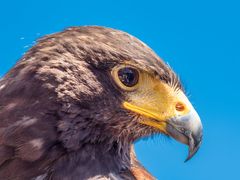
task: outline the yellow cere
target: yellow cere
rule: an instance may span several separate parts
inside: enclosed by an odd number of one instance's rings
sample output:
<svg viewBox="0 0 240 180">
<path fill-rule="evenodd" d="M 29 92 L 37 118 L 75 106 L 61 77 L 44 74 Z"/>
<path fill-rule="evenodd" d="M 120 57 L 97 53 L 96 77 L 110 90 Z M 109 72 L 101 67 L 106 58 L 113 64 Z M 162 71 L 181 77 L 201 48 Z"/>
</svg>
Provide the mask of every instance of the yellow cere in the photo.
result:
<svg viewBox="0 0 240 180">
<path fill-rule="evenodd" d="M 139 71 L 139 81 L 136 87 L 132 87 L 133 90 L 126 92 L 126 101 L 123 102 L 123 107 L 147 118 L 139 123 L 141 123 L 158 128 L 160 131 L 165 132 L 166 121 L 171 118 L 184 115 L 190 112 L 192 106 L 188 99 L 185 95 L 181 90 L 176 90 L 172 87 L 151 75 L 143 71 Z M 152 119 L 157 121 L 150 120 Z"/>
</svg>

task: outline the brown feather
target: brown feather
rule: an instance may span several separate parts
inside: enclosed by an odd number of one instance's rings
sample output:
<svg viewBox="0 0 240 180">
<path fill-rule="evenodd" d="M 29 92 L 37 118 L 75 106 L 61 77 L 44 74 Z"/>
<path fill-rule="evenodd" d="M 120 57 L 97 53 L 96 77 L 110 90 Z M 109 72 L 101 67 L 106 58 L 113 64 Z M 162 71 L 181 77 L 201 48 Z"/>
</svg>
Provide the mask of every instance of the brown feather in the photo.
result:
<svg viewBox="0 0 240 180">
<path fill-rule="evenodd" d="M 136 139 L 156 133 L 153 129 L 138 123 L 139 119 L 134 117 L 126 110 L 121 107 L 121 102 L 126 97 L 112 83 L 109 72 L 116 64 L 126 61 L 130 61 L 140 68 L 159 76 L 169 84 L 176 76 L 150 48 L 134 37 L 126 33 L 108 28 L 89 27 L 73 27 L 62 32 L 47 36 L 39 40 L 37 44 L 28 51 L 23 57 L 0 81 L 0 179 L 18 179 L 18 180 L 39 178 L 50 179 L 86 179 L 94 177 L 115 177 L 119 180 L 124 174 L 124 179 L 140 179 L 144 177 L 151 179 L 151 177 L 135 159 L 131 159 L 131 146 Z"/>
</svg>

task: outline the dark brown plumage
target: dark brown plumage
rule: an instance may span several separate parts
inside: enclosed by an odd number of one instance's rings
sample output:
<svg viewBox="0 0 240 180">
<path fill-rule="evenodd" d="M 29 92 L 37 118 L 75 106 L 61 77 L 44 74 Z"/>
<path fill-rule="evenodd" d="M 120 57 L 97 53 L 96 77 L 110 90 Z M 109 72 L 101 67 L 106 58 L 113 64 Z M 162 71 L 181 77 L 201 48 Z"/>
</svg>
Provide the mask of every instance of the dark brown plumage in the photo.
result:
<svg viewBox="0 0 240 180">
<path fill-rule="evenodd" d="M 32 179 L 36 180 L 49 179 L 54 179 L 58 180 L 65 179 L 73 180 L 84 179 L 154 179 L 137 161 L 134 154 L 132 143 L 139 138 L 160 132 L 155 128 L 138 123 L 141 117 L 121 107 L 121 102 L 126 99 L 125 93 L 114 84 L 110 74 L 111 69 L 118 63 L 128 61 L 156 76 L 166 83 L 174 83 L 181 90 L 181 86 L 177 77 L 171 69 L 150 49 L 144 44 L 135 38 L 123 32 L 107 28 L 89 27 L 73 27 L 62 32 L 47 36 L 39 40 L 37 44 L 28 51 L 23 57 L 0 81 L 0 179 L 13 179 L 19 180 Z"/>
</svg>

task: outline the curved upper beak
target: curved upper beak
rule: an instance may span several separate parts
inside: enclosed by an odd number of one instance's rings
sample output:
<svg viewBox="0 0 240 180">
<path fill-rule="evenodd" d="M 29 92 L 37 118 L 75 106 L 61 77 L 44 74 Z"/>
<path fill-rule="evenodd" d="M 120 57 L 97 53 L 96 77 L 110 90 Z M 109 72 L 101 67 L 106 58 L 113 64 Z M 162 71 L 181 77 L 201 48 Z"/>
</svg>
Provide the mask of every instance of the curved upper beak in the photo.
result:
<svg viewBox="0 0 240 180">
<path fill-rule="evenodd" d="M 188 114 L 170 119 L 167 124 L 166 130 L 168 134 L 169 135 L 179 141 L 189 146 L 189 151 L 188 156 L 185 162 L 192 158 L 196 153 L 200 147 L 202 140 L 202 124 L 198 115 L 194 108 L 192 108 L 190 112 Z"/>
<path fill-rule="evenodd" d="M 201 121 L 199 116 L 190 102 L 182 90 L 176 90 L 171 86 L 165 83 L 158 80 L 153 79 L 142 82 L 142 88 L 139 88 L 140 90 L 132 92 L 128 95 L 128 102 L 124 101 L 123 105 L 125 109 L 127 109 L 139 114 L 145 117 L 139 122 L 142 124 L 153 127 L 159 131 L 170 136 L 183 143 L 189 145 L 189 153 L 186 161 L 192 158 L 193 156 L 198 150 L 201 144 L 202 138 L 202 126 Z"/>
</svg>

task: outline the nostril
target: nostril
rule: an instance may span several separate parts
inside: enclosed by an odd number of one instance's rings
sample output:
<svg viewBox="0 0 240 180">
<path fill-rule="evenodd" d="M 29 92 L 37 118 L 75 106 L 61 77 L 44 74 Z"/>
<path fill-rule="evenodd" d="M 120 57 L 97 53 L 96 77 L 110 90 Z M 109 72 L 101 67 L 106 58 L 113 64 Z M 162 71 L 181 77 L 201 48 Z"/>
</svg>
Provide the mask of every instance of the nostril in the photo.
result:
<svg viewBox="0 0 240 180">
<path fill-rule="evenodd" d="M 185 105 L 180 102 L 178 102 L 175 107 L 177 111 L 184 111 L 185 107 L 183 106 Z"/>
</svg>

